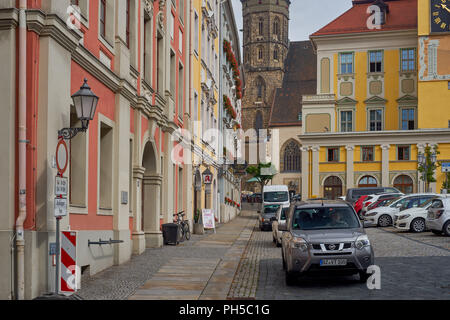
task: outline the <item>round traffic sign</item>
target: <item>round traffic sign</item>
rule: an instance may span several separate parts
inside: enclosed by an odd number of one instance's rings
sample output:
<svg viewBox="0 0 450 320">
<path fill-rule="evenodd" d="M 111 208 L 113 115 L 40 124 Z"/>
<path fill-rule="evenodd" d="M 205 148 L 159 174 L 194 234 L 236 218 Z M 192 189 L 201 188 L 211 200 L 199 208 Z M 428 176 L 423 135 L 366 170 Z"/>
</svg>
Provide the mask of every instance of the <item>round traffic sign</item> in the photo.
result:
<svg viewBox="0 0 450 320">
<path fill-rule="evenodd" d="M 68 162 L 68 150 L 67 145 L 64 139 L 60 139 L 57 146 L 56 151 L 56 163 L 58 171 L 61 175 L 63 175 L 67 168 Z"/>
</svg>

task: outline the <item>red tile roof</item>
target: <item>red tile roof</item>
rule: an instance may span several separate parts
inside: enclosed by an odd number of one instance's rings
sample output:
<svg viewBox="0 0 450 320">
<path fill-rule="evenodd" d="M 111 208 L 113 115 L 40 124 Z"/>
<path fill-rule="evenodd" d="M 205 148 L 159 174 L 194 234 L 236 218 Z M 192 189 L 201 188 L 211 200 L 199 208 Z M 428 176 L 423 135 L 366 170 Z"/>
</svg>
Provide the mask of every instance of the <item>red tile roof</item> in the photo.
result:
<svg viewBox="0 0 450 320">
<path fill-rule="evenodd" d="M 374 29 L 370 30 L 367 26 L 367 21 L 370 16 L 367 12 L 367 8 L 378 0 L 353 0 L 353 7 L 331 22 L 316 32 L 311 35 L 311 37 L 318 36 L 343 34 L 369 32 L 391 31 L 400 30 L 417 29 L 417 0 L 383 0 L 389 7 L 386 20 L 386 24 L 382 25 L 381 29 Z"/>
</svg>

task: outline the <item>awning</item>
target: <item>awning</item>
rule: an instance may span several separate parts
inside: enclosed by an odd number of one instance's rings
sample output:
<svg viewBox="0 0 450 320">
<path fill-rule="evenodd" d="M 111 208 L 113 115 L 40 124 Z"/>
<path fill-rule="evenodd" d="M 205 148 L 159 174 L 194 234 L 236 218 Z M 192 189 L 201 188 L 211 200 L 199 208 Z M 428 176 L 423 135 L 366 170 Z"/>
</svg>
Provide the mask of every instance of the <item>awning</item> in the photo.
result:
<svg viewBox="0 0 450 320">
<path fill-rule="evenodd" d="M 246 181 L 249 182 L 260 182 L 259 178 L 254 177 L 248 180 Z"/>
</svg>

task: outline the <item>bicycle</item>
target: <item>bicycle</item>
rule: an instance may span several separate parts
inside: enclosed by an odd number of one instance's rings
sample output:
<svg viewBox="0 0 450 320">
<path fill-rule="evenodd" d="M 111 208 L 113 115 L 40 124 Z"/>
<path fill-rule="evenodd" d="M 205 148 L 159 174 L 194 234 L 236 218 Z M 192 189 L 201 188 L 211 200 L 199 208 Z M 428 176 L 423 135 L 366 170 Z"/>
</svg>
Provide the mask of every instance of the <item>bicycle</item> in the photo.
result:
<svg viewBox="0 0 450 320">
<path fill-rule="evenodd" d="M 188 220 L 185 220 L 184 217 L 185 216 L 184 211 L 179 212 L 173 215 L 174 217 L 177 216 L 177 218 L 174 222 L 179 225 L 178 232 L 178 238 L 180 242 L 184 242 L 182 241 L 187 240 L 189 241 L 191 237 L 190 229 L 189 225 Z"/>
</svg>

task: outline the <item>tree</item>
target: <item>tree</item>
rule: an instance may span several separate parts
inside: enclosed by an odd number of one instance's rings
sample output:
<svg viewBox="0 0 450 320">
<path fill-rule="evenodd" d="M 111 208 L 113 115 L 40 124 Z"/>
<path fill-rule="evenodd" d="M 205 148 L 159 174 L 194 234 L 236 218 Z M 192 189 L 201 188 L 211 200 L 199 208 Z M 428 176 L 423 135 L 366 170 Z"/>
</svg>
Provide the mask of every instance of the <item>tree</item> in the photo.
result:
<svg viewBox="0 0 450 320">
<path fill-rule="evenodd" d="M 435 171 L 440 165 L 436 158 L 438 154 L 441 154 L 438 150 L 438 146 L 436 145 L 431 146 L 427 145 L 424 150 L 424 154 L 419 154 L 419 156 L 424 156 L 425 160 L 424 163 L 419 163 L 418 170 L 421 174 L 420 179 L 425 182 L 425 191 L 427 192 L 429 188 L 429 184 L 436 181 L 434 175 Z"/>
<path fill-rule="evenodd" d="M 441 189 L 443 190 L 447 190 L 447 193 L 450 189 L 450 174 L 448 171 L 446 174 L 446 178 L 443 182 Z"/>
<path fill-rule="evenodd" d="M 264 196 L 263 193 L 264 186 L 266 186 L 273 178 L 277 173 L 275 166 L 270 163 L 271 162 L 267 163 L 259 163 L 255 166 L 251 166 L 247 167 L 246 172 L 251 175 L 260 183 L 262 197 Z"/>
</svg>

